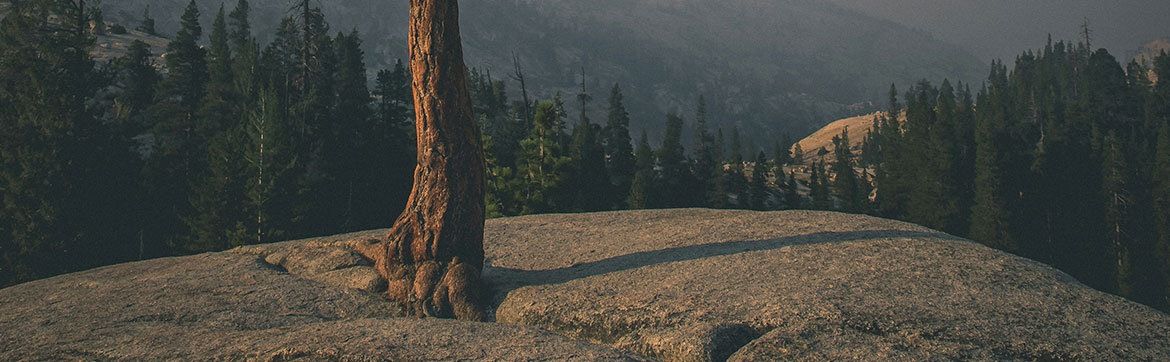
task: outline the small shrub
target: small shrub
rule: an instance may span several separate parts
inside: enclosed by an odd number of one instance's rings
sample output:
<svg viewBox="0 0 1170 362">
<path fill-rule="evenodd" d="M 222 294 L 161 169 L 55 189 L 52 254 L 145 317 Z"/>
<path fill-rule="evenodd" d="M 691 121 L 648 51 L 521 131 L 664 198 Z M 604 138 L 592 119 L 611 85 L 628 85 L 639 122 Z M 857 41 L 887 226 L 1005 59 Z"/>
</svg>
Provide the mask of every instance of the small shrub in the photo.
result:
<svg viewBox="0 0 1170 362">
<path fill-rule="evenodd" d="M 109 27 L 109 31 L 114 34 L 126 34 L 127 31 L 125 27 L 119 24 L 111 24 Z"/>
</svg>

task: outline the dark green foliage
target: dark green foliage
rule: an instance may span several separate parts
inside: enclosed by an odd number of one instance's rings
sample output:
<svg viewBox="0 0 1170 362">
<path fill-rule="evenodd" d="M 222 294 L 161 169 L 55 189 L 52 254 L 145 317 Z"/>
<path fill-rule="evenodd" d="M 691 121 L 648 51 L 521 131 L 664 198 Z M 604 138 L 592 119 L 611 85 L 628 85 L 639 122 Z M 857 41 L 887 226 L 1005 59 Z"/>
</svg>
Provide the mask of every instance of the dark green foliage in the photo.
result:
<svg viewBox="0 0 1170 362">
<path fill-rule="evenodd" d="M 166 48 L 167 55 L 165 63 L 168 72 L 168 76 L 163 85 L 163 97 L 169 99 L 173 98 L 182 107 L 178 112 L 192 112 L 197 109 L 208 77 L 207 62 L 205 55 L 206 51 L 198 43 L 202 36 L 202 28 L 199 23 L 200 14 L 196 2 L 192 0 L 187 6 L 181 18 L 181 28 Z"/>
<path fill-rule="evenodd" d="M 154 101 L 155 87 L 161 77 L 155 69 L 148 45 L 141 41 L 135 40 L 130 46 L 126 55 L 114 61 L 118 75 L 117 83 L 121 85 L 122 93 L 116 98 L 115 111 L 117 118 L 142 126 L 149 124 L 149 114 L 148 110 Z"/>
<path fill-rule="evenodd" d="M 229 35 L 224 14 L 224 10 L 221 6 L 213 23 L 211 32 L 209 36 L 210 44 L 207 50 L 208 98 L 221 98 L 214 101 L 227 101 L 223 98 L 232 96 L 229 92 L 233 89 L 232 74 L 232 52 L 229 46 Z"/>
<path fill-rule="evenodd" d="M 974 181 L 975 195 L 971 218 L 970 237 L 994 248 L 1014 252 L 1018 247 L 1010 232 L 1011 228 L 1006 201 L 1008 195 L 1003 187 L 1002 174 L 1003 155 L 1005 151 L 1005 134 L 1003 97 L 1006 90 L 993 82 L 991 87 L 980 92 L 979 101 L 980 106 L 976 114 L 976 127 L 975 138 L 976 142 L 975 177 Z"/>
<path fill-rule="evenodd" d="M 810 180 L 808 186 L 810 189 L 809 195 L 810 201 L 810 208 L 816 210 L 831 210 L 833 206 L 827 173 L 823 163 L 816 161 L 811 167 L 811 171 Z"/>
<path fill-rule="evenodd" d="M 332 188 L 339 201 L 340 219 L 339 229 L 345 231 L 365 230 L 380 225 L 388 227 L 390 222 L 397 216 L 397 210 L 391 210 L 387 205 L 374 201 L 387 201 L 385 197 L 367 197 L 363 195 L 375 195 L 382 191 L 378 180 L 363 171 L 371 168 L 372 164 L 362 156 L 373 150 L 370 143 L 387 141 L 373 137 L 383 130 L 375 127 L 370 104 L 372 99 L 366 83 L 366 68 L 359 34 L 354 31 L 349 34 L 338 33 L 333 40 L 337 63 L 334 76 L 335 103 L 332 108 L 334 112 L 327 131 L 332 144 L 325 146 L 325 167 L 333 176 Z"/>
<path fill-rule="evenodd" d="M 711 170 L 712 174 L 710 181 L 711 183 L 711 189 L 706 196 L 707 200 L 706 203 L 708 207 L 720 209 L 730 207 L 728 192 L 728 175 L 725 169 L 726 164 L 723 156 L 724 144 L 724 137 L 722 129 L 718 129 L 714 143 L 713 154 L 714 164 Z"/>
<path fill-rule="evenodd" d="M 805 156 L 802 147 L 798 142 L 793 146 L 792 153 L 792 161 L 791 161 L 793 165 L 803 165 Z"/>
<path fill-rule="evenodd" d="M 794 142 L 790 134 L 784 132 L 780 142 L 774 145 L 774 158 L 773 160 L 776 165 L 780 165 L 791 164 L 793 160 L 790 150 L 794 143 Z"/>
<path fill-rule="evenodd" d="M 833 138 L 834 148 L 834 161 L 831 167 L 831 171 L 835 175 L 831 184 L 832 193 L 840 202 L 839 210 L 852 213 L 861 213 L 867 209 L 868 187 L 863 186 L 864 180 L 860 178 L 854 168 L 855 163 L 848 139 L 848 128 L 842 130 L 842 134 Z"/>
<path fill-rule="evenodd" d="M 276 98 L 277 92 L 262 88 L 258 95 L 257 104 L 248 115 L 244 127 L 245 148 L 243 152 L 245 179 L 243 188 L 246 199 L 243 209 L 245 217 L 237 222 L 237 227 L 228 231 L 233 233 L 233 239 L 245 240 L 249 243 L 261 243 L 282 240 L 298 218 L 293 207 L 296 196 L 296 175 L 298 156 L 288 141 L 293 130 L 287 121 L 287 115 Z"/>
<path fill-rule="evenodd" d="M 90 15 L 89 16 L 93 24 L 93 31 L 95 35 L 106 35 L 106 24 L 104 21 L 103 14 L 101 9 L 97 7 L 90 7 L 88 10 Z"/>
<path fill-rule="evenodd" d="M 1127 235 L 1132 233 L 1130 221 L 1131 217 L 1131 205 L 1134 201 L 1130 186 L 1130 181 L 1128 177 L 1128 167 L 1122 150 L 1115 133 L 1111 132 L 1103 139 L 1102 160 L 1102 194 L 1105 208 L 1104 221 L 1106 241 L 1106 248 L 1109 259 L 1117 261 L 1116 280 L 1108 283 L 1117 285 L 1105 285 L 1106 290 L 1118 292 L 1124 295 L 1132 294 L 1133 264 L 1133 248 Z M 1114 277 L 1108 275 L 1103 278 Z"/>
<path fill-rule="evenodd" d="M 1170 79 L 1170 55 L 1163 51 L 1160 56 L 1155 59 L 1152 68 L 1159 81 L 1153 87 L 1151 97 L 1147 102 L 1148 117 L 1155 120 L 1161 120 L 1163 123 L 1170 122 L 1170 82 L 1160 80 Z"/>
<path fill-rule="evenodd" d="M 155 20 L 151 17 L 150 13 L 149 4 L 144 8 L 142 18 L 140 24 L 136 29 L 150 35 L 158 35 L 155 28 Z"/>
<path fill-rule="evenodd" d="M 738 128 L 733 127 L 732 132 L 729 150 L 730 154 L 729 164 L 725 172 L 724 178 L 726 192 L 734 195 L 734 206 L 741 209 L 748 208 L 749 200 L 748 180 L 744 177 L 744 161 L 742 151 L 741 139 L 739 133 Z"/>
<path fill-rule="evenodd" d="M 629 116 L 623 104 L 623 97 L 619 85 L 615 83 L 610 92 L 607 121 L 606 126 L 602 129 L 609 176 L 613 186 L 614 204 L 620 207 L 624 205 L 636 172 L 634 156 L 629 133 Z"/>
<path fill-rule="evenodd" d="M 84 24 L 84 15 L 74 7 L 60 6 L 50 1 L 25 1 L 11 5 L 0 24 L 0 87 L 0 286 L 137 258 L 139 249 L 125 242 L 135 235 L 138 227 L 137 184 L 133 171 L 137 161 L 119 120 L 101 118 L 99 111 L 86 105 L 95 103 L 95 92 L 107 85 L 107 80 L 98 75 L 88 54 L 93 42 Z"/>
<path fill-rule="evenodd" d="M 604 147 L 601 142 L 601 126 L 590 123 L 585 115 L 584 105 L 583 103 L 580 121 L 574 128 L 570 156 L 573 160 L 572 174 L 573 193 L 575 193 L 574 208 L 584 211 L 600 211 L 609 209 L 610 201 L 599 195 L 607 195 L 610 191 L 609 177 L 607 173 Z"/>
<path fill-rule="evenodd" d="M 1090 52 L 1088 46 L 1049 42 L 1041 52 L 1026 52 L 1017 58 L 1011 73 L 1003 63 L 994 62 L 984 87 L 975 98 L 962 84 L 953 89 L 946 81 L 939 89 L 921 82 L 907 93 L 904 123 L 895 118 L 902 111 L 892 93 L 890 115 L 875 121 L 875 129 L 866 140 L 866 162 L 877 164 L 878 210 L 884 216 L 904 219 L 974 239 L 998 249 L 1016 252 L 1056 266 L 1088 284 L 1165 310 L 1170 290 L 1166 231 L 1170 172 L 1170 140 L 1166 139 L 1165 83 L 1154 83 L 1142 65 L 1133 62 L 1124 68 L 1104 49 Z M 1155 60 L 1155 74 L 1161 60 L 1164 72 L 1170 76 L 1169 56 Z"/>
<path fill-rule="evenodd" d="M 674 114 L 667 114 L 665 129 L 662 147 L 657 150 L 658 164 L 662 168 L 656 183 L 655 192 L 651 205 L 655 207 L 662 207 L 666 208 L 692 206 L 694 194 L 691 189 L 693 182 L 688 160 L 686 159 L 681 141 L 683 122 L 682 118 Z"/>
<path fill-rule="evenodd" d="M 373 119 L 366 134 L 361 137 L 369 140 L 363 143 L 368 147 L 360 152 L 368 160 L 370 187 L 378 188 L 375 192 L 378 196 L 371 202 L 382 201 L 382 209 L 376 213 L 383 216 L 397 215 L 401 210 L 398 205 L 405 207 L 413 182 L 413 174 L 416 164 L 416 141 L 414 135 L 414 107 L 410 74 L 399 59 L 392 70 L 382 70 L 378 72 L 373 93 L 375 97 Z M 374 220 L 380 223 L 392 222 L 392 218 L 380 219 L 378 215 L 372 215 Z"/>
<path fill-rule="evenodd" d="M 519 197 L 523 203 L 521 212 L 525 214 L 554 212 L 563 208 L 569 200 L 565 191 L 571 159 L 562 149 L 560 141 L 564 137 L 560 131 L 562 120 L 562 111 L 555 101 L 544 101 L 536 106 L 532 128 L 527 138 L 521 141 L 522 156 L 517 158 L 519 177 L 523 182 Z"/>
<path fill-rule="evenodd" d="M 904 217 L 907 185 L 903 178 L 910 174 L 902 168 L 908 163 L 898 158 L 905 152 L 900 152 L 902 136 L 901 107 L 897 97 L 897 88 L 891 84 L 888 94 L 888 108 L 879 125 L 880 137 L 876 142 L 880 151 L 875 157 L 875 161 L 879 166 L 875 173 L 876 197 L 875 201 L 879 214 L 886 217 L 895 218 Z"/>
<path fill-rule="evenodd" d="M 252 44 L 252 37 L 249 17 L 250 11 L 250 6 L 247 0 L 238 0 L 236 5 L 228 16 L 228 25 L 230 28 L 230 32 L 229 36 L 231 45 L 238 53 L 241 49 Z"/>
<path fill-rule="evenodd" d="M 768 210 L 770 205 L 768 203 L 771 193 L 767 184 L 767 159 L 763 151 L 759 151 L 751 171 L 751 176 L 748 189 L 749 198 L 748 199 L 748 208 L 755 210 Z"/>
<path fill-rule="evenodd" d="M 386 125 L 396 127 L 405 127 L 411 124 L 413 119 L 413 102 L 411 92 L 411 81 L 409 72 L 404 66 L 401 60 L 398 60 L 392 70 L 382 70 L 377 73 L 374 94 L 377 98 L 375 110 L 380 122 Z"/>
<path fill-rule="evenodd" d="M 791 209 L 800 209 L 804 207 L 804 202 L 803 198 L 799 193 L 799 183 L 795 177 L 795 169 L 787 175 L 784 186 L 784 199 L 786 208 Z M 777 177 L 783 176 L 782 174 Z"/>
<path fill-rule="evenodd" d="M 249 239 L 240 234 L 239 225 L 247 216 L 240 203 L 245 197 L 244 190 L 246 175 L 246 166 L 241 156 L 244 150 L 243 130 L 247 126 L 234 125 L 233 129 L 221 132 L 212 137 L 208 146 L 208 156 L 205 170 L 193 180 L 188 200 L 193 208 L 193 213 L 182 218 L 190 233 L 183 236 L 183 250 L 190 252 L 199 252 L 214 251 L 258 241 Z"/>
<path fill-rule="evenodd" d="M 901 169 L 907 192 L 905 208 L 907 220 L 941 230 L 946 230 L 953 227 L 952 220 L 957 213 L 957 206 L 950 189 L 954 184 L 951 176 L 952 154 L 948 146 L 952 143 L 950 124 L 945 123 L 934 110 L 937 105 L 936 100 L 954 97 L 950 94 L 944 95 L 928 83 L 922 82 L 907 93 L 906 122 L 903 126 L 902 146 L 915 151 L 900 154 L 894 160 L 888 161 L 902 163 Z M 951 113 L 945 117 L 953 117 Z M 939 109 L 945 109 L 943 104 Z"/>
<path fill-rule="evenodd" d="M 1156 144 L 1155 161 L 1153 175 L 1153 191 L 1154 215 L 1158 236 L 1153 255 L 1157 258 L 1158 276 L 1162 283 L 1157 290 L 1162 294 L 1162 299 L 1158 301 L 1164 309 L 1170 305 L 1170 123 L 1163 122 L 1160 127 Z"/>
<path fill-rule="evenodd" d="M 152 226 L 146 233 L 149 239 L 158 240 L 175 249 L 184 249 L 184 241 L 190 235 L 183 221 L 198 212 L 189 203 L 191 192 L 189 184 L 201 175 L 206 163 L 208 138 L 219 127 L 210 125 L 206 121 L 218 123 L 219 119 L 212 117 L 203 118 L 198 115 L 204 95 L 208 72 L 204 49 L 197 44 L 203 32 L 198 20 L 200 14 L 193 0 L 188 5 L 182 17 L 181 28 L 174 38 L 167 46 L 166 68 L 167 76 L 160 81 L 156 94 L 156 102 L 152 109 L 154 124 L 151 130 L 155 141 L 145 169 L 148 194 L 156 209 L 149 213 L 152 219 L 148 225 Z"/>
<path fill-rule="evenodd" d="M 631 187 L 627 202 L 630 209 L 644 209 L 648 208 L 650 200 L 650 193 L 652 189 L 653 178 L 654 156 L 648 141 L 646 131 L 643 130 L 639 143 L 635 151 L 636 161 L 635 165 L 636 171 Z"/>
<path fill-rule="evenodd" d="M 726 190 L 719 190 L 719 184 L 723 171 L 723 163 L 720 157 L 720 152 L 717 148 L 716 140 L 709 130 L 708 123 L 705 97 L 699 97 L 696 113 L 696 124 L 694 136 L 693 192 L 703 198 L 694 200 L 695 204 L 710 204 L 712 200 L 726 199 Z M 721 207 L 721 205 L 709 205 L 713 207 Z"/>
</svg>

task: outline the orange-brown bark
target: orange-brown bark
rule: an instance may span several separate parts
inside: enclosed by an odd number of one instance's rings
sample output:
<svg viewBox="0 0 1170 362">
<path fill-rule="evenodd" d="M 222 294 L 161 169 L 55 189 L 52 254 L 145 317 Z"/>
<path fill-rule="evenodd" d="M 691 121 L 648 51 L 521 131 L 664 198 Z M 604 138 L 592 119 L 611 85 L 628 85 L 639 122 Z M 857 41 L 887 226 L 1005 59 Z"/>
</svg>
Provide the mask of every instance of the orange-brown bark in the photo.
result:
<svg viewBox="0 0 1170 362">
<path fill-rule="evenodd" d="M 405 209 L 396 221 L 386 239 L 362 247 L 361 253 L 375 262 L 376 267 L 389 282 L 387 297 L 404 305 L 415 315 L 477 320 L 484 319 L 479 295 L 481 287 L 480 278 L 484 258 L 483 243 L 484 211 L 484 159 L 479 130 L 472 118 L 459 32 L 457 0 L 410 0 L 409 48 L 415 106 L 418 156 L 413 188 Z"/>
</svg>

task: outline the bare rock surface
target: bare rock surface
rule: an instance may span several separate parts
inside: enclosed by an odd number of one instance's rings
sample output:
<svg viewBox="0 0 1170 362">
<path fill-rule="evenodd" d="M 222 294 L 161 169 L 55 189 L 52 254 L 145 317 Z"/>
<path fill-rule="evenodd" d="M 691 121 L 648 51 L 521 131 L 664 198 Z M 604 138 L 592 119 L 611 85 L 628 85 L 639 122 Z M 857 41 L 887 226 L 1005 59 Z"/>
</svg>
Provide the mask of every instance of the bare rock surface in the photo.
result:
<svg viewBox="0 0 1170 362">
<path fill-rule="evenodd" d="M 640 359 L 609 347 L 574 341 L 533 327 L 447 320 L 403 318 L 401 308 L 378 295 L 360 289 L 372 283 L 367 262 L 341 246 L 385 232 L 369 232 L 241 248 L 225 252 L 153 260 L 117 265 L 30 282 L 0 290 L 0 360 L 204 360 L 317 361 L 546 360 L 633 360 Z"/>
<path fill-rule="evenodd" d="M 915 225 L 863 216 L 808 211 L 764 212 L 698 210 L 668 210 L 522 217 L 493 221 L 488 229 L 488 255 L 491 267 L 485 273 L 502 295 L 495 315 L 499 322 L 538 326 L 577 339 L 595 342 L 670 361 L 772 360 L 1119 360 L 1170 360 L 1170 317 L 1152 309 L 1087 287 L 1048 266 Z"/>
<path fill-rule="evenodd" d="M 912 224 L 862 216 L 810 211 L 762 212 L 686 209 L 531 216 L 488 220 L 485 238 L 487 265 L 483 276 L 495 293 L 489 308 L 496 323 L 404 318 L 402 308 L 378 295 L 387 284 L 351 246 L 386 234 L 380 230 L 237 248 L 224 252 L 121 264 L 0 289 L 0 360 L 406 360 L 664 360 L 668 361 L 829 360 L 903 361 L 908 360 L 1170 360 L 1170 317 L 1150 308 L 1090 289 L 1050 267 Z"/>
</svg>

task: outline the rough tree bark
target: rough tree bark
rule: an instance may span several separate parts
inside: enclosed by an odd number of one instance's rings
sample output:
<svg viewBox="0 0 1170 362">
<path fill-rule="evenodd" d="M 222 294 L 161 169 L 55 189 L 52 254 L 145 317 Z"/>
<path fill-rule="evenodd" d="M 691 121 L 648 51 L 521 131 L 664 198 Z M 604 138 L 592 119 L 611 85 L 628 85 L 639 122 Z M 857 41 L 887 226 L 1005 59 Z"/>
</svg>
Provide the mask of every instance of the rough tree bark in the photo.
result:
<svg viewBox="0 0 1170 362">
<path fill-rule="evenodd" d="M 485 318 L 480 298 L 480 275 L 484 261 L 483 240 L 484 214 L 484 158 L 479 130 L 472 117 L 459 31 L 457 0 L 410 0 L 409 48 L 415 106 L 418 155 L 413 187 L 405 209 L 396 221 L 385 240 L 376 240 L 359 247 L 359 251 L 374 262 L 377 269 L 389 282 L 387 297 L 404 305 L 414 315 L 477 320 Z"/>
</svg>

